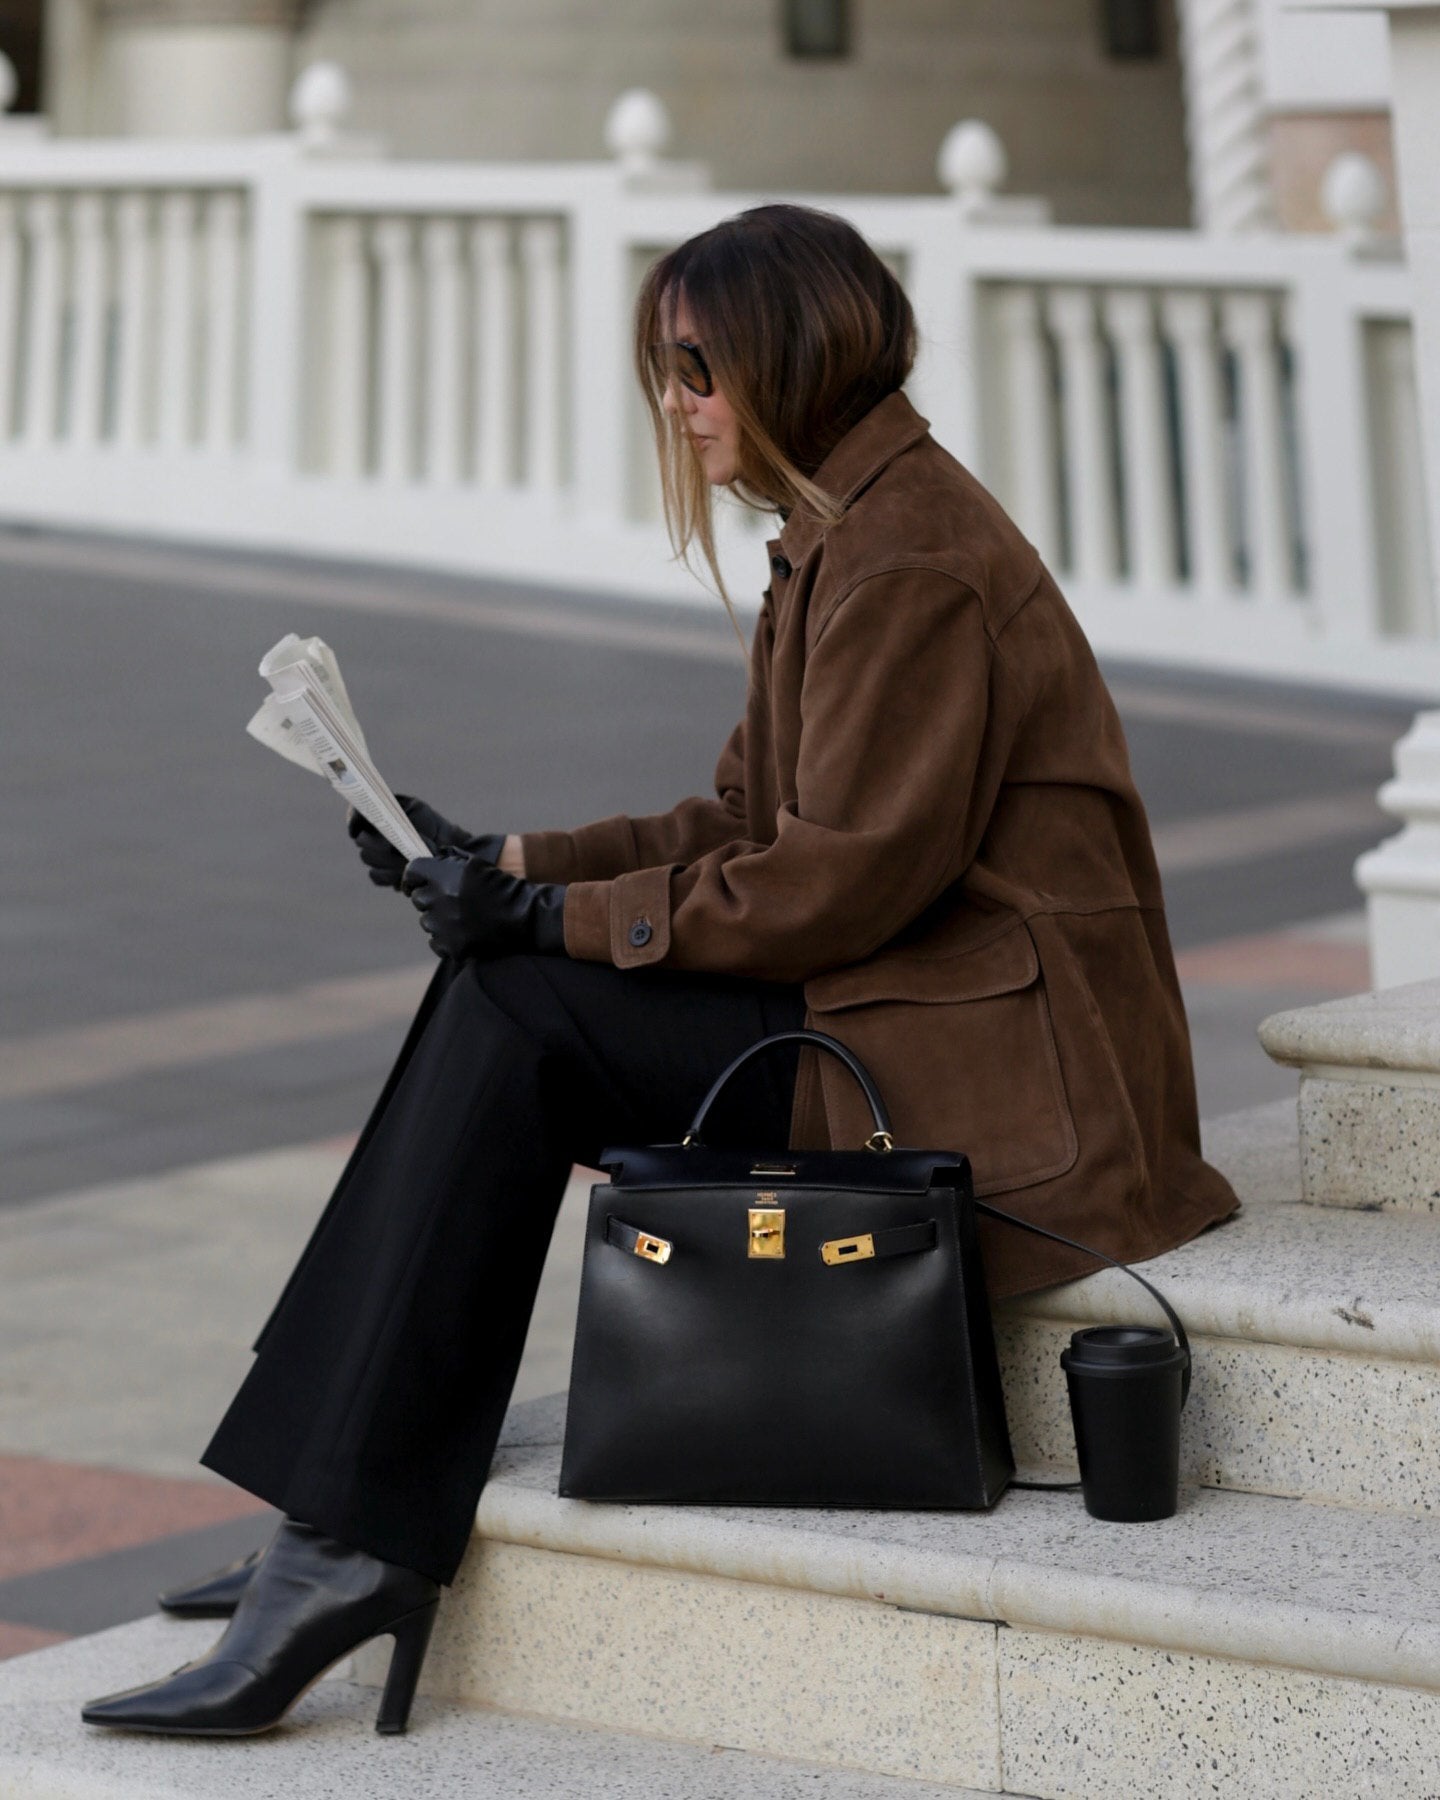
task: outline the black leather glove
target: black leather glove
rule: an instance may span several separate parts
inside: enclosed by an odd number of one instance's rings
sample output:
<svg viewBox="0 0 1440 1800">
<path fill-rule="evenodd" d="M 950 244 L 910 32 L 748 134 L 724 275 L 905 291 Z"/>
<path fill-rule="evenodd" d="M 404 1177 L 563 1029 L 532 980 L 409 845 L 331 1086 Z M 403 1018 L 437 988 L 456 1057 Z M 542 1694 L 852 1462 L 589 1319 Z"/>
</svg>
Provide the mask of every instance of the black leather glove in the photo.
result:
<svg viewBox="0 0 1440 1800">
<path fill-rule="evenodd" d="M 474 835 L 454 824 L 421 800 L 398 793 L 396 799 L 421 837 L 437 851 L 454 847 L 497 864 L 505 842 L 505 834 Z M 399 890 L 407 859 L 357 811 L 352 808 L 347 827 L 374 884 Z"/>
<path fill-rule="evenodd" d="M 496 956 L 516 952 L 564 955 L 563 914 L 565 886 L 533 883 L 501 871 L 483 858 L 450 848 L 439 856 L 413 859 L 406 867 L 400 887 L 421 914 L 421 923 L 436 954 L 459 959 Z"/>
</svg>

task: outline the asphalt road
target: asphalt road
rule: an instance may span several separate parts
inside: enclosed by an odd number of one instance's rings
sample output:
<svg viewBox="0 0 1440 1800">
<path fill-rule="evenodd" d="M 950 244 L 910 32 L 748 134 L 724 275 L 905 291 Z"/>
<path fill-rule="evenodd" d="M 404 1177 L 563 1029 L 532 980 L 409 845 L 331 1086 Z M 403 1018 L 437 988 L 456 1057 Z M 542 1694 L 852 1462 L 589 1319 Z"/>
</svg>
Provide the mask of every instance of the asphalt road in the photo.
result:
<svg viewBox="0 0 1440 1800">
<path fill-rule="evenodd" d="M 480 831 L 570 825 L 615 811 L 650 812 L 710 786 L 715 756 L 743 705 L 744 665 L 719 603 L 692 609 L 611 602 L 411 571 L 251 558 L 11 531 L 0 533 L 0 842 L 0 1205 L 92 1183 L 357 1129 L 398 1043 L 414 987 L 432 964 L 408 904 L 366 883 L 330 792 L 242 735 L 263 690 L 254 666 L 286 630 L 324 635 L 337 650 L 376 757 L 393 782 Z M 1415 704 L 1117 667 L 1109 670 L 1160 847 L 1176 944 L 1206 944 L 1356 907 L 1352 860 L 1392 827 L 1372 802 Z M 244 1003 L 293 994 L 290 1008 Z"/>
</svg>

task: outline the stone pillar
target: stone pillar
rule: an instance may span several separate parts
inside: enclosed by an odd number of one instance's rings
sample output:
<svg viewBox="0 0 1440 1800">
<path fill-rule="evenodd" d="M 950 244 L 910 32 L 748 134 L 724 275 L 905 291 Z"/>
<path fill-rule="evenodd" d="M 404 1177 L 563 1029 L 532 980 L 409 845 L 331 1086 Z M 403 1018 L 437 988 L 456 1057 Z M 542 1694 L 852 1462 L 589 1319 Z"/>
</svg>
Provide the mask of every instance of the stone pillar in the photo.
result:
<svg viewBox="0 0 1440 1800">
<path fill-rule="evenodd" d="M 1258 0 L 1179 0 L 1179 5 L 1194 222 L 1200 230 L 1230 232 L 1269 229 L 1275 222 L 1269 171 L 1268 126 Z"/>
<path fill-rule="evenodd" d="M 99 0 L 99 22 L 101 31 L 99 129 L 123 135 L 153 137 L 227 137 L 284 129 L 293 34 L 302 0 Z"/>
</svg>

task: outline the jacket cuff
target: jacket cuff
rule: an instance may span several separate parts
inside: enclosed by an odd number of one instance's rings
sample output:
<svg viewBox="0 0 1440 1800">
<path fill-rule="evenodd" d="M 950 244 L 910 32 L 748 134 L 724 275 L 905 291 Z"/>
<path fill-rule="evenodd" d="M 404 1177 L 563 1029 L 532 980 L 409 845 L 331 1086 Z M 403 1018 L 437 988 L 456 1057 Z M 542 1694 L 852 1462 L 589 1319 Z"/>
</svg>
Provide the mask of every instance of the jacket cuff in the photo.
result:
<svg viewBox="0 0 1440 1800">
<path fill-rule="evenodd" d="M 519 834 L 525 862 L 525 879 L 545 883 L 571 883 L 612 877 L 634 868 L 638 857 L 629 816 L 615 815 L 570 831 L 539 831 Z"/>
<path fill-rule="evenodd" d="M 658 963 L 668 954 L 671 940 L 670 877 L 680 864 L 635 871 L 612 880 L 574 883 L 567 887 L 564 914 L 564 938 L 566 953 L 576 959 L 611 963 L 623 969 Z"/>
</svg>

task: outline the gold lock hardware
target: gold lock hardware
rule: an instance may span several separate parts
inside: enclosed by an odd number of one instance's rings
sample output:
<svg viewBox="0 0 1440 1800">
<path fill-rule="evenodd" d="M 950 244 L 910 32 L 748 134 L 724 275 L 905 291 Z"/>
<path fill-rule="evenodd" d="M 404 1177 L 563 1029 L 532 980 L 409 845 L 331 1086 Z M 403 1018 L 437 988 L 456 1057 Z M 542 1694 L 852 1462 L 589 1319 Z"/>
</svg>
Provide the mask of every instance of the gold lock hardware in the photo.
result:
<svg viewBox="0 0 1440 1800">
<path fill-rule="evenodd" d="M 867 1233 L 841 1239 L 825 1241 L 821 1247 L 822 1259 L 828 1266 L 870 1258 L 875 1254 L 872 1234 Z"/>
<path fill-rule="evenodd" d="M 748 1256 L 754 1258 L 783 1259 L 785 1255 L 784 1240 L 785 1212 L 783 1208 L 753 1207 L 749 1209 L 749 1227 Z M 760 1198 L 774 1198 L 772 1194 Z"/>
<path fill-rule="evenodd" d="M 638 1233 L 633 1254 L 663 1264 L 669 1260 L 673 1247 L 670 1242 L 644 1233 Z"/>
</svg>

